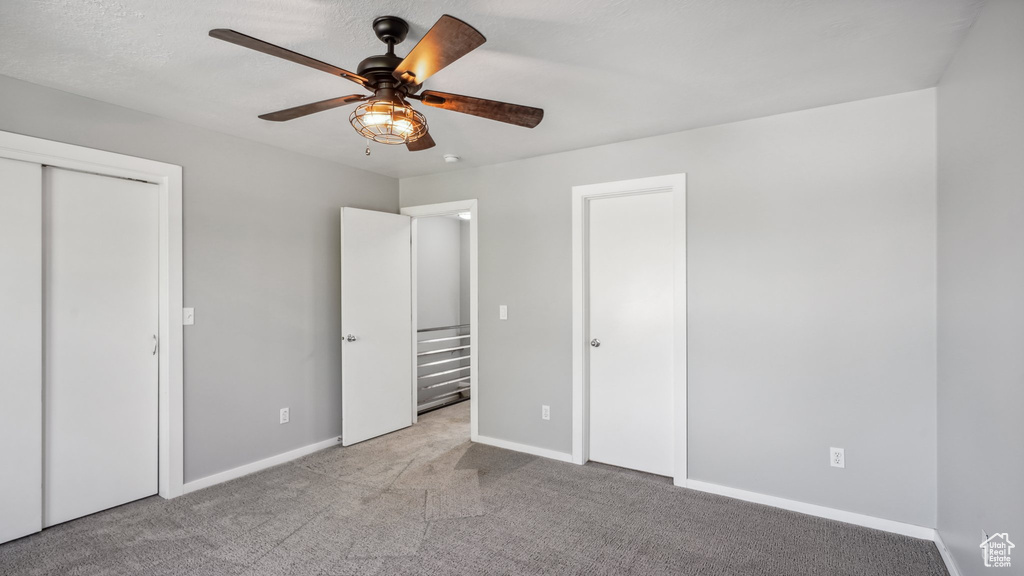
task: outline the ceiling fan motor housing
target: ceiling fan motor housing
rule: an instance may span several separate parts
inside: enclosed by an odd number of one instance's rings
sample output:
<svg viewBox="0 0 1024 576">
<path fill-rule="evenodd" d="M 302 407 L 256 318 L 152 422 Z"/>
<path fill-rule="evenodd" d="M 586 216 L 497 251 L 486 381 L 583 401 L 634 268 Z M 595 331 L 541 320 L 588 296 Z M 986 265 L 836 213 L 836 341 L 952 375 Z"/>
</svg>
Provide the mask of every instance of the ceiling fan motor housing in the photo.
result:
<svg viewBox="0 0 1024 576">
<path fill-rule="evenodd" d="M 357 73 L 371 81 L 377 90 L 383 89 L 387 90 L 394 89 L 406 94 L 409 90 L 405 89 L 395 78 L 392 73 L 401 63 L 404 59 L 394 54 L 394 45 L 402 42 L 408 34 L 409 26 L 403 19 L 393 16 L 383 16 L 375 19 L 373 23 L 373 29 L 376 35 L 380 40 L 388 45 L 388 50 L 386 54 L 371 56 L 361 61 L 357 68 Z"/>
</svg>

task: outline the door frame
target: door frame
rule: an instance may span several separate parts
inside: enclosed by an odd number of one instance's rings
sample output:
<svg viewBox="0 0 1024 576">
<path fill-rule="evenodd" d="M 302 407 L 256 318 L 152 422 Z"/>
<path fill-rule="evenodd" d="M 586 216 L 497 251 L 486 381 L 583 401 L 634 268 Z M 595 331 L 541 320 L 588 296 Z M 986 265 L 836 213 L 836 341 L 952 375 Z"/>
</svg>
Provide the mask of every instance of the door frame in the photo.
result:
<svg viewBox="0 0 1024 576">
<path fill-rule="evenodd" d="M 168 499 L 183 494 L 183 326 L 182 322 L 183 286 L 182 247 L 182 168 L 176 165 L 13 133 L 0 131 L 0 157 L 107 176 L 133 179 L 153 183 L 159 187 L 159 260 L 158 299 L 159 304 L 158 433 L 158 495 Z"/>
<path fill-rule="evenodd" d="M 478 311 L 478 204 L 476 198 L 442 203 L 404 207 L 399 212 L 412 218 L 412 239 L 411 243 L 412 257 L 412 364 L 411 368 L 413 401 L 412 412 L 412 420 L 415 425 L 418 419 L 416 401 L 418 396 L 416 355 L 417 351 L 417 302 L 418 298 L 417 255 L 417 218 L 456 215 L 461 212 L 470 212 L 470 272 L 469 276 L 470 292 L 470 313 L 471 335 L 470 364 L 470 418 L 471 440 L 475 442 L 478 438 L 478 378 L 480 330 Z"/>
<path fill-rule="evenodd" d="M 589 202 L 596 199 L 667 191 L 673 195 L 674 278 L 673 339 L 673 481 L 675 485 L 685 487 L 687 478 L 686 331 L 686 174 L 675 174 L 661 176 L 577 186 L 572 187 L 572 273 L 573 277 L 572 344 L 573 377 L 572 386 L 572 462 L 584 465 L 589 459 L 589 378 L 587 372 L 589 354 L 588 329 L 589 310 L 587 281 Z"/>
</svg>

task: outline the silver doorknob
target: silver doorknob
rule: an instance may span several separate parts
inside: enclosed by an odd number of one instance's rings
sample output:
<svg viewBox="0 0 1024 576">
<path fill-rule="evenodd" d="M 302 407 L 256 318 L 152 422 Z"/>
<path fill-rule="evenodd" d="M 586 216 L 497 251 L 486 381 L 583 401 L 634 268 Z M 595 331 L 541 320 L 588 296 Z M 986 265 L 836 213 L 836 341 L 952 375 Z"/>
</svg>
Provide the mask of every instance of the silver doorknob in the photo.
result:
<svg viewBox="0 0 1024 576">
<path fill-rule="evenodd" d="M 351 334 L 348 334 L 345 338 L 346 341 L 351 342 L 355 342 L 357 339 L 357 337 Z"/>
<path fill-rule="evenodd" d="M 600 347 L 601 343 L 601 341 L 600 340 L 595 338 L 590 343 L 592 347 Z"/>
</svg>

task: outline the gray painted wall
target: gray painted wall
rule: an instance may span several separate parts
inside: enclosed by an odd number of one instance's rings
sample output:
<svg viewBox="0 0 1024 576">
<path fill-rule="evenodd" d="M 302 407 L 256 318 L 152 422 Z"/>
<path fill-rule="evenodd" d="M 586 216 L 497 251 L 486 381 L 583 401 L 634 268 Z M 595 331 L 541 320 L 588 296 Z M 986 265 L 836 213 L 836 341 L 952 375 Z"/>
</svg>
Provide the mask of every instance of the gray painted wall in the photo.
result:
<svg viewBox="0 0 1024 576">
<path fill-rule="evenodd" d="M 417 218 L 417 318 L 419 328 L 428 328 L 460 324 L 461 310 L 461 230 L 459 221 L 449 217 Z"/>
<path fill-rule="evenodd" d="M 184 328 L 185 478 L 187 482 L 341 434 L 338 207 L 345 206 L 396 212 L 399 188 L 396 180 L 0 76 L 0 130 L 8 131 L 177 164 L 184 167 L 184 304 L 196 308 L 196 325 Z M 290 407 L 291 423 L 278 425 L 278 409 Z"/>
<path fill-rule="evenodd" d="M 401 180 L 402 206 L 479 198 L 480 363 L 479 420 L 482 435 L 564 452 L 571 450 L 571 186 L 681 172 L 688 173 L 689 476 L 695 479 L 926 526 L 935 524 L 936 267 L 935 262 L 935 91 L 926 90 L 450 173 Z M 828 466 L 828 447 L 845 447 L 848 467 L 842 471 Z M 509 321 L 498 321 L 498 304 L 509 305 Z M 551 421 L 540 420 L 541 404 L 551 405 Z"/>
<path fill-rule="evenodd" d="M 1024 435 L 1024 236 L 1024 3 L 1017 0 L 989 0 L 938 87 L 939 194 L 938 201 L 939 306 L 938 437 L 938 529 L 965 576 L 1002 572 L 984 568 L 979 548 L 982 533 L 1007 532 L 1020 550 L 1024 550 L 1024 459 L 1020 446 Z M 1014 569 L 1005 573 L 1024 574 L 1024 554 L 1013 553 Z"/>
</svg>

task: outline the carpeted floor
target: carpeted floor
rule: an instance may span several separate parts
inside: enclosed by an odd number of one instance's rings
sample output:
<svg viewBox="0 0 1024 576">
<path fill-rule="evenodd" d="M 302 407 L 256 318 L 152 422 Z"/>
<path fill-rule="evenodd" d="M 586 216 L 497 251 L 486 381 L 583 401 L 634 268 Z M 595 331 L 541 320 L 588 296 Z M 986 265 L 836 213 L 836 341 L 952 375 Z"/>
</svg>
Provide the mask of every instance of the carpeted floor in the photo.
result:
<svg viewBox="0 0 1024 576">
<path fill-rule="evenodd" d="M 667 479 L 595 464 L 581 467 L 468 442 L 469 403 L 464 403 L 425 415 L 417 426 L 347 448 L 332 448 L 271 469 L 169 501 L 153 497 L 49 529 L 0 547 L 0 575 L 137 575 L 146 576 L 317 575 L 666 574 L 713 576 L 764 575 L 944 576 L 947 572 L 933 543 L 673 487 Z"/>
</svg>

